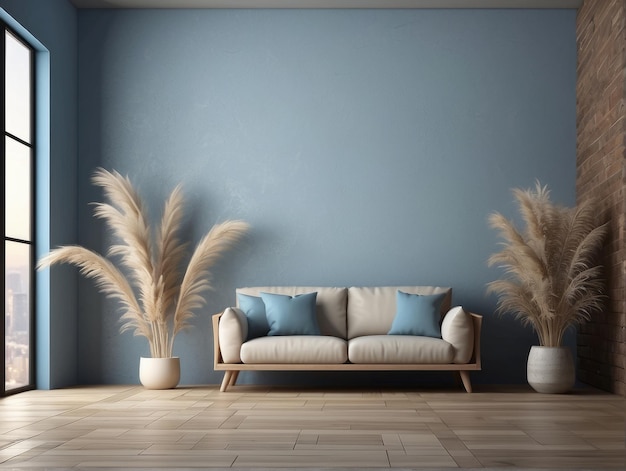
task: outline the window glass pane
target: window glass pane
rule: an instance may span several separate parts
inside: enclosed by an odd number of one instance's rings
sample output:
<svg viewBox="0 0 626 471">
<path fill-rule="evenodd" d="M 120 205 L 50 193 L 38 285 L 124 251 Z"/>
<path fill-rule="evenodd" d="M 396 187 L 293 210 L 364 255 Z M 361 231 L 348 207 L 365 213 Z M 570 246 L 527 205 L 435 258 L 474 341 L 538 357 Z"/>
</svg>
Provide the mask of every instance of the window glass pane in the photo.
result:
<svg viewBox="0 0 626 471">
<path fill-rule="evenodd" d="M 30 240 L 31 208 L 31 189 L 30 148 L 8 137 L 6 138 L 6 169 L 5 206 L 6 236 L 24 240 Z"/>
<path fill-rule="evenodd" d="M 6 106 L 5 110 L 6 126 L 6 131 L 31 144 L 31 51 L 7 31 L 5 35 L 6 41 L 6 67 L 5 78 Z"/>
<path fill-rule="evenodd" d="M 6 256 L 5 277 L 5 390 L 15 389 L 29 384 L 30 363 L 29 359 L 30 341 L 30 245 L 5 241 Z"/>
</svg>

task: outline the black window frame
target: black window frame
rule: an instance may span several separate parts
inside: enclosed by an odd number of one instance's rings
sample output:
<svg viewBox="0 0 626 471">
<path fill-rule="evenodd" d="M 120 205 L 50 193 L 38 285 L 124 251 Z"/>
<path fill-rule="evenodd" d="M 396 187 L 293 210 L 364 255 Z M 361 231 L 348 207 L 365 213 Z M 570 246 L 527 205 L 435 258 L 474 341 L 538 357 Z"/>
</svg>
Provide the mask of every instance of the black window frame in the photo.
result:
<svg viewBox="0 0 626 471">
<path fill-rule="evenodd" d="M 4 263 L 1 273 L 3 287 L 0 291 L 0 301 L 5 307 L 5 314 L 0 326 L 0 336 L 2 343 L 0 350 L 0 378 L 2 386 L 0 390 L 0 397 L 4 397 L 36 388 L 36 324 L 35 320 L 36 304 L 36 283 L 35 268 L 36 246 L 36 184 L 36 131 L 36 50 L 31 44 L 5 22 L 0 20 L 3 30 L 0 40 L 0 55 L 2 66 L 0 73 L 0 95 L 3 109 L 0 113 L 0 124 L 3 130 L 3 140 L 0 149 L 0 170 L 2 185 L 1 193 L 3 201 L 0 205 L 2 213 L 1 224 L 3 229 L 4 241 L 0 248 L 0 257 Z M 8 390 L 6 388 L 6 248 L 6 242 L 14 242 L 29 245 L 30 260 L 29 275 L 29 371 L 28 384 Z M 30 143 L 6 131 L 6 126 L 6 42 L 6 36 L 7 32 L 28 49 L 30 54 Z M 6 144 L 7 136 L 30 149 L 30 240 L 19 239 L 7 236 L 6 231 Z"/>
</svg>

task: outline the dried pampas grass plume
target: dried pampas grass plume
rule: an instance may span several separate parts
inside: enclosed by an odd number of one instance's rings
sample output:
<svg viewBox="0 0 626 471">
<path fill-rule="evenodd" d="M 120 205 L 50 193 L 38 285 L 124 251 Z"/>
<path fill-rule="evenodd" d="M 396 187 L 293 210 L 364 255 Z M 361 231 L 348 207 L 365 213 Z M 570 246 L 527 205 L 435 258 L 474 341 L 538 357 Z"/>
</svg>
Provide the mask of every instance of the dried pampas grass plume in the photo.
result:
<svg viewBox="0 0 626 471">
<path fill-rule="evenodd" d="M 557 206 L 551 202 L 548 188 L 536 182 L 535 190 L 513 189 L 525 227 L 525 231 L 518 231 L 513 223 L 497 212 L 488 217 L 490 226 L 498 231 L 504 241 L 502 250 L 490 256 L 487 264 L 503 268 L 506 277 L 487 284 L 487 292 L 498 294 L 498 312 L 513 314 L 525 324 L 533 327 L 537 333 L 541 346 L 560 346 L 565 332 L 569 326 L 579 324 L 589 319 L 593 312 L 601 309 L 604 298 L 603 292 L 604 284 L 601 278 L 601 267 L 595 263 L 601 249 L 607 229 L 606 225 L 598 225 L 597 212 L 592 202 L 585 201 L 573 208 Z"/>
<path fill-rule="evenodd" d="M 108 255 L 119 257 L 120 263 L 128 275 L 124 275 L 108 258 L 80 246 L 65 246 L 53 250 L 39 261 L 37 268 L 41 269 L 59 263 L 67 263 L 78 267 L 81 274 L 93 280 L 103 294 L 119 301 L 123 309 L 121 331 L 131 330 L 137 336 L 147 337 L 152 358 L 172 357 L 174 339 L 181 330 L 188 328 L 195 311 L 201 308 L 205 302 L 204 293 L 212 288 L 210 268 L 224 253 L 235 245 L 249 229 L 249 225 L 242 221 L 228 221 L 215 225 L 198 244 L 191 257 L 185 271 L 181 273 L 181 267 L 186 255 L 187 244 L 182 242 L 179 236 L 183 218 L 183 199 L 180 185 L 173 190 L 166 202 L 160 224 L 154 231 L 148 221 L 144 204 L 128 178 L 116 172 L 98 168 L 91 181 L 96 185 L 103 188 L 108 203 L 95 203 L 94 215 L 105 222 L 120 242 L 109 248 Z"/>
</svg>

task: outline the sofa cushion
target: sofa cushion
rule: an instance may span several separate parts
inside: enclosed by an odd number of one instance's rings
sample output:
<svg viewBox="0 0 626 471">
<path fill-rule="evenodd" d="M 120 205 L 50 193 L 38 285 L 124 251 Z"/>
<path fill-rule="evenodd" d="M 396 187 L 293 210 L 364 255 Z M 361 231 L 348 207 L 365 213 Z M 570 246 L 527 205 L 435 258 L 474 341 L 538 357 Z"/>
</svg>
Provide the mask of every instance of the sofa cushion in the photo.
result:
<svg viewBox="0 0 626 471">
<path fill-rule="evenodd" d="M 348 341 L 348 358 L 350 362 L 357 364 L 379 364 L 383 363 L 390 364 L 447 364 L 452 362 L 455 352 L 451 344 L 443 340 L 430 337 L 390 335 L 372 335 L 354 338 Z"/>
<path fill-rule="evenodd" d="M 383 335 L 389 332 L 396 313 L 396 294 L 398 290 L 411 294 L 429 295 L 445 293 L 445 297 L 441 305 L 441 316 L 449 310 L 451 302 L 451 288 L 445 287 L 413 286 L 390 286 L 388 287 L 349 287 L 348 292 L 347 321 L 348 325 L 348 339 L 369 335 Z"/>
<path fill-rule="evenodd" d="M 247 340 L 267 335 L 270 330 L 266 315 L 265 305 L 261 297 L 251 296 L 239 293 L 237 295 L 237 302 L 239 307 L 243 312 L 247 318 L 248 330 Z"/>
<path fill-rule="evenodd" d="M 227 308 L 222 315 L 219 322 L 218 333 L 221 356 L 224 363 L 241 363 L 240 352 L 240 348 L 247 338 L 248 324 L 245 315 L 239 308 Z"/>
<path fill-rule="evenodd" d="M 347 295 L 348 290 L 345 288 L 329 287 L 275 287 L 249 287 L 237 289 L 237 293 L 241 293 L 253 296 L 260 296 L 261 292 L 280 294 L 293 296 L 306 293 L 317 292 L 316 305 L 316 312 L 318 324 L 322 335 L 328 335 L 345 339 L 347 335 L 346 315 Z"/>
<path fill-rule="evenodd" d="M 270 329 L 267 336 L 292 335 L 320 335 L 320 331 L 318 325 L 316 317 L 316 292 L 292 296 L 267 293 L 262 292 L 261 297 L 265 305 L 265 311 Z"/>
<path fill-rule="evenodd" d="M 341 364 L 347 362 L 347 341 L 336 337 L 326 336 L 275 336 L 271 337 L 262 337 L 244 343 L 241 348 L 241 360 L 247 364 L 280 364 L 284 363 L 291 364 Z"/>
<path fill-rule="evenodd" d="M 456 306 L 449 310 L 443 320 L 441 327 L 442 338 L 454 346 L 455 352 L 453 363 L 468 363 L 471 359 L 474 348 L 474 324 L 470 314 L 465 311 L 461 306 Z"/>
<path fill-rule="evenodd" d="M 390 330 L 388 335 L 406 335 L 425 336 L 437 338 L 441 338 L 440 317 L 440 306 L 446 293 L 430 295 L 423 295 L 409 294 L 398 290 L 396 297 L 396 313 Z"/>
</svg>

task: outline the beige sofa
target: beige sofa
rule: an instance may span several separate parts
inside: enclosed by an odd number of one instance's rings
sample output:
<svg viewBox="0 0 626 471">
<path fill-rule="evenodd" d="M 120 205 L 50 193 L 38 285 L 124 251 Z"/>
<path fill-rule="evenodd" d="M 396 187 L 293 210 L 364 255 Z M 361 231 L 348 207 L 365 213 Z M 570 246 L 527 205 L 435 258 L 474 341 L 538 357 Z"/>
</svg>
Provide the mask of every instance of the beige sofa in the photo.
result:
<svg viewBox="0 0 626 471">
<path fill-rule="evenodd" d="M 315 312 L 321 335 L 289 335 L 263 336 L 248 340 L 248 319 L 240 307 L 229 307 L 223 312 L 213 316 L 214 352 L 214 367 L 216 371 L 225 371 L 221 391 L 235 384 L 240 371 L 320 370 L 335 371 L 446 370 L 458 372 L 467 392 L 471 392 L 470 371 L 481 370 L 480 348 L 481 316 L 467 312 L 458 306 L 451 308 L 451 289 L 443 287 L 415 286 L 387 286 L 383 287 L 255 287 L 238 289 L 237 294 L 256 296 L 267 293 L 295 296 L 316 291 Z M 444 295 L 441 305 L 441 338 L 411 335 L 388 335 L 396 314 L 396 296 L 398 291 L 420 295 Z"/>
</svg>

